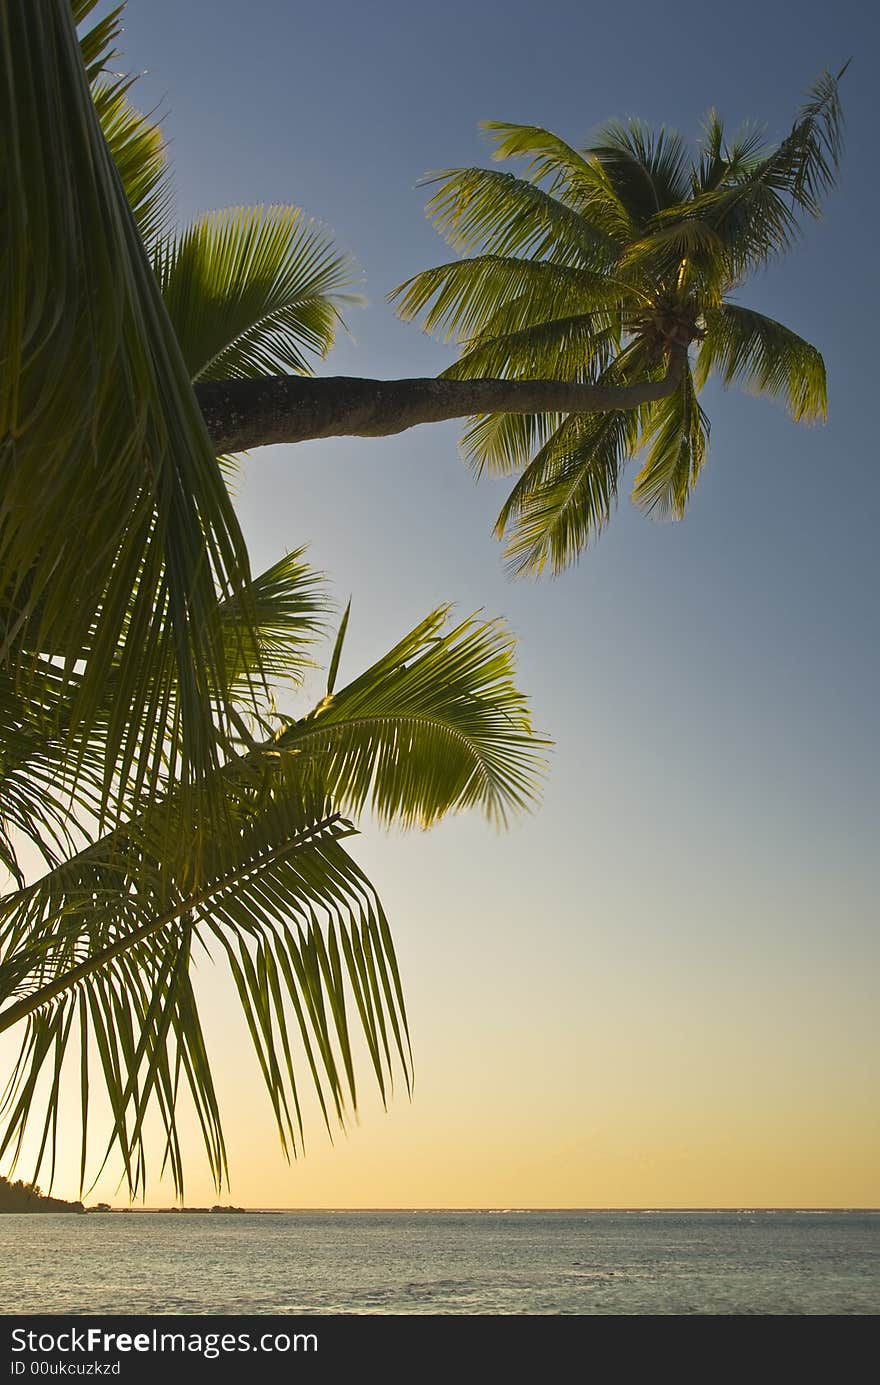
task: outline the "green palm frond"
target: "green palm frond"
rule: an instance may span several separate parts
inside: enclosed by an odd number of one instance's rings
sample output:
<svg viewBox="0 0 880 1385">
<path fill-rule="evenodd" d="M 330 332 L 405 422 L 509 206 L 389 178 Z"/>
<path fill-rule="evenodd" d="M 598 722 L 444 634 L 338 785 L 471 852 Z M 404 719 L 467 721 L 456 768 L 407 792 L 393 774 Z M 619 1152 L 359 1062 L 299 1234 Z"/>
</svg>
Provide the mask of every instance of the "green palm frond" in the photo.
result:
<svg viewBox="0 0 880 1385">
<path fill-rule="evenodd" d="M 566 188 L 573 179 L 581 179 L 590 187 L 609 189 L 610 185 L 600 169 L 558 136 L 542 127 L 497 121 L 481 121 L 480 128 L 486 131 L 494 146 L 493 158 L 500 161 L 510 158 L 523 157 L 530 159 L 525 172 L 532 181 L 540 182 L 547 178 L 558 181 L 559 187 Z"/>
<path fill-rule="evenodd" d="M 359 814 L 366 805 L 384 822 L 427 827 L 449 812 L 476 807 L 498 825 L 535 802 L 543 767 L 542 742 L 533 732 L 526 702 L 513 681 L 513 639 L 501 622 L 471 618 L 444 632 L 448 607 L 436 609 L 383 658 L 347 687 L 325 698 L 309 717 L 292 725 L 277 739 L 276 750 L 319 761 L 323 785 L 330 797 L 348 813 Z"/>
<path fill-rule="evenodd" d="M 314 666 L 309 647 L 326 633 L 329 608 L 323 575 L 314 571 L 304 560 L 304 548 L 289 553 L 251 580 L 246 590 L 244 602 L 237 595 L 220 604 L 220 616 L 224 633 L 229 687 L 250 689 L 254 668 L 259 668 L 266 679 L 300 684 L 304 671 Z"/>
<path fill-rule="evenodd" d="M 771 152 L 765 145 L 766 130 L 764 126 L 754 125 L 742 127 L 728 144 L 726 140 L 723 123 L 713 109 L 707 114 L 699 143 L 700 160 L 692 166 L 691 191 L 694 197 L 717 190 L 721 185 L 734 183 L 751 173 Z"/>
<path fill-rule="evenodd" d="M 618 248 L 629 232 L 629 217 L 601 163 L 594 157 L 579 152 L 556 135 L 542 127 L 484 120 L 480 127 L 487 131 L 495 146 L 493 158 L 497 160 L 522 157 L 527 159 L 526 176 L 533 182 L 546 182 L 546 190 L 587 218 L 591 226 L 605 238 L 605 250 L 610 264 L 615 261 Z"/>
<path fill-rule="evenodd" d="M 84 1065 L 84 1110 L 100 1084 L 114 1117 L 110 1147 L 119 1150 L 130 1190 L 142 1188 L 146 1172 L 144 1122 L 152 1109 L 164 1127 L 167 1164 L 179 1188 L 184 1174 L 175 1115 L 181 1090 L 187 1090 L 197 1110 L 213 1175 L 219 1182 L 226 1169 L 220 1117 L 191 982 L 192 958 L 211 948 L 229 965 L 286 1150 L 302 1148 L 301 1090 L 304 1079 L 314 1088 L 328 1125 L 356 1103 L 354 1032 L 359 1029 L 383 1099 L 397 1067 L 410 1082 L 410 1053 L 400 982 L 388 925 L 375 891 L 343 847 L 354 828 L 341 814 L 369 807 L 385 822 L 428 825 L 449 811 L 474 806 L 495 822 L 535 801 L 545 744 L 533 735 L 525 701 L 513 683 L 512 640 L 498 623 L 469 620 L 449 630 L 445 607 L 427 618 L 366 673 L 226 764 L 219 774 L 225 809 L 219 829 L 208 809 L 185 801 L 172 783 L 166 795 L 150 794 L 142 813 L 52 866 L 44 876 L 0 901 L 0 1030 L 25 1023 L 21 1054 L 7 1096 L 1 1153 L 15 1154 L 46 1090 L 41 1145 L 53 1159 L 64 1061 Z M 254 605 L 267 641 L 292 642 L 311 637 L 322 608 L 304 564 L 294 555 L 256 580 Z"/>
<path fill-rule="evenodd" d="M 165 304 L 192 380 L 239 378 L 282 373 L 310 374 L 309 354 L 323 357 L 332 346 L 343 303 L 357 301 L 346 291 L 353 282 L 352 260 L 335 250 L 328 235 L 295 207 L 276 206 L 264 208 L 235 208 L 203 216 L 179 236 L 166 237 L 154 250 L 154 267 Z"/>
<path fill-rule="evenodd" d="M 692 375 L 688 367 L 676 392 L 648 407 L 638 446 L 648 446 L 645 460 L 634 481 L 633 501 L 645 510 L 681 518 L 705 461 L 709 435 L 709 420 L 699 403 Z"/>
<path fill-rule="evenodd" d="M 125 5 L 124 1 L 79 35 L 80 51 L 88 82 L 93 82 L 105 72 L 108 64 L 118 55 L 114 45 L 122 30 L 122 18 Z M 80 26 L 97 7 L 100 0 L 70 0 L 70 9 L 74 25 Z"/>
<path fill-rule="evenodd" d="M 496 523 L 496 534 L 505 539 L 504 556 L 513 575 L 538 575 L 547 569 L 557 574 L 576 561 L 583 549 L 600 534 L 610 517 L 617 498 L 619 474 L 633 445 L 633 434 L 637 427 L 637 414 L 619 411 L 596 415 L 568 415 L 530 463 L 509 494 Z"/>
<path fill-rule="evenodd" d="M 386 920 L 372 887 L 341 845 L 352 829 L 336 813 L 309 819 L 295 803 L 275 801 L 247 823 L 234 853 L 225 844 L 220 868 L 206 878 L 201 888 L 162 907 L 162 871 L 157 869 L 152 890 L 144 888 L 143 860 L 137 877 L 121 878 L 118 863 L 72 862 L 33 889 L 21 907 L 28 912 L 28 945 L 8 955 L 0 972 L 0 987 L 19 1007 L 44 1000 L 28 1015 L 20 1058 L 4 1103 L 5 1128 L 0 1153 L 18 1152 L 28 1122 L 34 1120 L 36 1084 L 47 1061 L 56 1073 L 46 1100 L 39 1164 L 47 1137 L 55 1141 L 60 1074 L 68 1048 L 77 1049 L 90 1086 L 100 1077 L 113 1115 L 112 1133 L 104 1158 L 117 1147 L 131 1194 L 143 1187 L 146 1175 L 144 1121 L 151 1106 L 164 1125 L 167 1159 L 178 1193 L 184 1180 L 176 1117 L 181 1084 L 188 1091 L 199 1116 L 212 1175 L 219 1185 L 226 1172 L 220 1115 L 191 982 L 191 950 L 218 947 L 229 966 L 272 1104 L 285 1152 L 297 1153 L 303 1138 L 300 1092 L 303 1072 L 308 1073 L 328 1124 L 357 1102 L 351 1026 L 359 1022 L 383 1096 L 388 1092 L 396 1057 L 409 1086 L 409 1046 L 398 972 Z M 45 925 L 61 908 L 64 916 L 50 931 Z M 97 1050 L 97 1063 L 88 1051 L 89 1033 Z"/>
<path fill-rule="evenodd" d="M 619 333 L 607 325 L 607 318 L 596 314 L 579 314 L 536 323 L 526 328 L 478 339 L 454 364 L 443 372 L 443 378 L 551 378 L 580 381 L 594 380 L 608 364 L 620 344 Z"/>
<path fill-rule="evenodd" d="M 66 676 L 53 660 L 42 658 L 33 669 L 25 692 L 8 670 L 0 669 L 0 833 L 7 847 L 2 859 L 19 883 L 23 877 L 11 841 L 27 840 L 51 866 L 76 846 L 78 838 L 77 816 L 98 817 L 104 795 L 106 719 L 92 724 L 89 736 L 74 743 L 71 736 L 72 713 L 77 700 L 76 677 Z"/>
<path fill-rule="evenodd" d="M 663 209 L 681 203 L 687 197 L 689 168 L 686 149 L 679 134 L 662 127 L 655 133 L 636 118 L 625 122 L 609 121 L 598 131 L 587 152 L 601 167 L 622 206 L 628 214 L 632 228 L 637 229 Z"/>
<path fill-rule="evenodd" d="M 5 71 L 1 179 L 5 203 L 0 340 L 6 364 L 0 380 L 0 460 L 4 505 L 0 529 L 0 658 L 26 683 L 41 651 L 63 656 L 67 671 L 83 662 L 73 717 L 82 732 L 104 714 L 104 688 L 110 668 L 118 667 L 118 702 L 109 724 L 106 792 L 169 728 L 144 679 L 149 651 L 164 631 L 173 631 L 182 738 L 182 771 L 193 779 L 216 763 L 214 715 L 227 702 L 216 597 L 243 591 L 248 575 L 246 549 L 117 171 L 101 134 L 67 3 L 55 0 L 37 6 L 14 0 L 6 8 L 0 44 Z M 26 66 L 17 61 L 23 51 L 34 57 Z"/>
<path fill-rule="evenodd" d="M 601 268 L 608 259 L 607 236 L 560 200 L 529 181 L 504 172 L 475 167 L 441 172 L 424 181 L 441 185 L 427 203 L 426 213 L 453 247 L 463 253 L 479 248 L 486 254 L 540 258 L 548 254 L 560 265 Z"/>
<path fill-rule="evenodd" d="M 424 329 L 443 340 L 469 343 L 482 335 L 522 329 L 555 315 L 562 316 L 591 312 L 619 301 L 622 290 L 595 272 L 550 261 L 488 254 L 441 265 L 412 277 L 388 294 L 390 299 L 399 299 L 397 313 L 407 321 L 424 315 Z"/>
<path fill-rule="evenodd" d="M 800 214 L 820 217 L 822 198 L 835 184 L 842 151 L 843 117 L 838 85 L 845 68 L 834 77 L 825 72 L 810 92 L 810 99 L 801 110 L 787 139 L 760 159 L 749 156 L 741 175 L 727 180 L 694 200 L 693 210 L 708 221 L 724 241 L 732 281 L 788 251 L 800 233 Z"/>
<path fill-rule="evenodd" d="M 111 82 L 99 81 L 92 86 L 93 99 L 103 135 L 117 168 L 141 238 L 145 245 L 151 246 L 164 230 L 168 219 L 171 199 L 165 143 L 160 128 L 132 107 L 126 95 L 132 84 L 131 78 Z"/>
<path fill-rule="evenodd" d="M 814 422 L 825 419 L 827 412 L 826 372 L 823 358 L 817 349 L 789 329 L 767 316 L 733 303 L 726 303 L 719 308 L 704 313 L 706 335 L 700 346 L 695 371 L 695 385 L 701 389 L 711 375 L 717 374 L 726 385 L 739 381 L 751 392 L 781 399 L 796 422 Z"/>
<path fill-rule="evenodd" d="M 100 816 L 105 776 L 110 717 L 117 698 L 118 669 L 111 668 L 105 687 L 104 715 L 91 723 L 87 736 L 77 732 L 73 718 L 78 692 L 76 674 L 65 674 L 53 660 L 43 658 L 34 670 L 26 692 L 0 668 L 0 856 L 14 875 L 19 871 L 13 849 L 1 846 L 16 836 L 30 841 L 51 866 L 80 847 L 87 824 Z M 250 582 L 243 603 L 237 596 L 220 605 L 219 612 L 225 652 L 227 686 L 241 699 L 241 710 L 247 721 L 255 721 L 255 692 L 265 701 L 265 690 L 254 686 L 256 668 L 266 678 L 296 686 L 313 663 L 309 647 L 325 632 L 328 609 L 321 576 L 304 564 L 301 549 L 280 560 Z M 147 756 L 141 756 L 143 774 L 132 776 L 120 800 L 130 813 L 135 810 L 144 791 L 164 796 L 173 782 L 173 759 L 157 752 L 150 767 Z M 154 650 L 151 679 L 154 695 L 168 698 L 169 720 L 173 721 L 177 698 L 173 646 L 168 640 Z M 268 704 L 245 739 L 266 735 L 265 719 L 272 711 Z M 171 745 L 158 748 L 173 753 Z M 235 725 L 246 724 L 236 716 Z"/>
<path fill-rule="evenodd" d="M 462 436 L 460 445 L 462 453 L 477 478 L 484 474 L 504 476 L 516 474 L 527 465 L 536 448 L 541 448 L 559 426 L 564 414 L 508 414 L 494 413 L 475 417 Z"/>
</svg>

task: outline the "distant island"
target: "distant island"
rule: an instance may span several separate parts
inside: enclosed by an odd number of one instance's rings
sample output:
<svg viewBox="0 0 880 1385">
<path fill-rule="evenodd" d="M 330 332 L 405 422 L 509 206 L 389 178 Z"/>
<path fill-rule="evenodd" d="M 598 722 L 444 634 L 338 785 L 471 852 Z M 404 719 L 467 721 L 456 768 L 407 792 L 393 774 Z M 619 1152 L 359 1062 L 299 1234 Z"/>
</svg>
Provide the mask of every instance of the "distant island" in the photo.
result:
<svg viewBox="0 0 880 1385">
<path fill-rule="evenodd" d="M 231 1205 L 214 1205 L 210 1207 L 198 1206 L 178 1206 L 143 1208 L 136 1208 L 128 1207 L 114 1208 L 105 1203 L 100 1203 L 95 1206 L 86 1208 L 86 1212 L 119 1213 L 134 1213 L 138 1215 L 153 1214 L 183 1213 L 190 1214 L 246 1214 L 249 1209 Z"/>
<path fill-rule="evenodd" d="M 21 1181 L 13 1182 L 0 1175 L 0 1213 L 46 1213 L 50 1212 L 83 1213 L 129 1213 L 136 1210 L 130 1207 L 114 1208 L 109 1204 L 102 1202 L 86 1208 L 81 1201 L 68 1201 L 43 1194 L 38 1185 Z M 245 1214 L 248 1209 L 232 1205 L 214 1205 L 210 1207 L 173 1206 L 165 1208 L 142 1209 L 146 1211 L 166 1213 Z"/>
<path fill-rule="evenodd" d="M 13 1183 L 0 1175 L 0 1214 L 9 1213 L 46 1213 L 61 1212 L 85 1213 L 84 1203 L 78 1201 L 74 1202 L 56 1198 L 43 1194 L 37 1184 L 20 1181 Z"/>
<path fill-rule="evenodd" d="M 232 1214 L 244 1214 L 248 1209 L 231 1205 L 214 1205 L 209 1208 L 205 1207 L 173 1206 L 166 1209 L 156 1209 L 158 1210 L 176 1213 L 209 1213 Z"/>
</svg>

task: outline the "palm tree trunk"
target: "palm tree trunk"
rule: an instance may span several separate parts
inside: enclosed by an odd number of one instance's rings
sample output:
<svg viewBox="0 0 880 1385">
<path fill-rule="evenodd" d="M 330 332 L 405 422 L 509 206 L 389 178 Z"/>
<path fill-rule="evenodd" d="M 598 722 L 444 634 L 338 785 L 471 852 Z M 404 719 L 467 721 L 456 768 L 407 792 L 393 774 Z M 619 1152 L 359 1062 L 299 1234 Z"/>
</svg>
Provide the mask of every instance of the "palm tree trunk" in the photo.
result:
<svg viewBox="0 0 880 1385">
<path fill-rule="evenodd" d="M 615 386 L 548 380 L 414 378 L 394 380 L 378 380 L 353 377 L 312 378 L 296 376 L 202 382 L 195 384 L 196 396 L 217 454 L 235 453 L 261 446 L 340 436 L 380 437 L 395 434 L 417 425 L 488 413 L 590 413 L 629 409 L 670 396 L 679 384 L 688 354 L 685 347 L 671 349 L 666 376 L 660 380 Z"/>
</svg>

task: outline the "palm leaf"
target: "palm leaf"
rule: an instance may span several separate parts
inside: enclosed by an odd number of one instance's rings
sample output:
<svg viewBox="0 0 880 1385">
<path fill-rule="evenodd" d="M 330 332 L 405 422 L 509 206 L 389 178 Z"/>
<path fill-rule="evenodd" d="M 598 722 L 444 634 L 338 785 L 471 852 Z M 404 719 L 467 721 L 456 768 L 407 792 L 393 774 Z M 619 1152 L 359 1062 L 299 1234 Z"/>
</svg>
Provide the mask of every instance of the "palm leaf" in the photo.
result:
<svg viewBox="0 0 880 1385">
<path fill-rule="evenodd" d="M 222 870 L 158 917 L 150 912 L 156 902 L 142 891 L 137 896 L 86 868 L 76 891 L 67 867 L 63 886 L 64 926 L 42 944 L 34 942 L 6 959 L 1 976 L 5 993 L 13 981 L 18 1004 L 41 1004 L 29 1014 L 19 1062 L 5 1104 L 6 1126 L 0 1152 L 15 1151 L 36 1108 L 35 1085 L 48 1058 L 59 1068 L 76 1030 L 81 997 L 85 997 L 102 1080 L 114 1118 L 110 1146 L 119 1149 L 130 1191 L 136 1194 L 146 1178 L 144 1119 L 151 1104 L 165 1125 L 167 1153 L 178 1193 L 184 1176 L 175 1121 L 180 1073 L 200 1116 L 211 1171 L 218 1185 L 226 1171 L 220 1117 L 189 975 L 189 952 L 195 939 L 218 943 L 230 967 L 287 1153 L 295 1153 L 302 1143 L 298 1063 L 311 1073 L 327 1120 L 357 1101 L 347 1004 L 361 1014 L 369 1056 L 385 1094 L 395 1053 L 409 1082 L 409 1051 L 398 975 L 385 919 L 371 886 L 339 843 L 352 830 L 333 815 L 292 832 L 296 811 L 287 803 L 252 820 L 234 858 L 226 851 Z M 58 1083 L 50 1088 L 43 1130 L 56 1128 Z M 51 906 L 60 882 L 44 883 L 39 899 Z M 299 1034 L 301 1053 L 294 1061 L 290 1024 Z M 23 967 L 31 987 L 22 989 Z"/>
<path fill-rule="evenodd" d="M 110 1147 L 119 1150 L 130 1189 L 142 1187 L 146 1172 L 144 1121 L 152 1108 L 164 1125 L 168 1166 L 179 1188 L 184 1174 L 175 1116 L 181 1082 L 196 1106 L 214 1178 L 224 1177 L 225 1158 L 219 1114 L 189 975 L 191 947 L 217 945 L 230 968 L 286 1150 L 302 1148 L 301 1073 L 308 1073 L 328 1123 L 356 1101 L 353 1031 L 356 1017 L 383 1098 L 396 1065 L 410 1081 L 410 1058 L 402 994 L 388 926 L 374 890 L 341 845 L 354 829 L 339 813 L 369 806 L 385 821 L 429 824 L 450 810 L 476 805 L 497 822 L 535 800 L 542 743 L 532 734 L 526 704 L 513 683 L 511 638 L 496 623 L 471 620 L 445 631 L 445 608 L 427 618 L 366 673 L 225 766 L 219 776 L 225 807 L 219 832 L 204 802 L 201 814 L 172 787 L 165 797 L 153 794 L 141 814 L 90 844 L 1 902 L 0 1030 L 25 1021 L 22 1049 L 7 1095 L 5 1133 L 0 1148 L 14 1157 L 38 1108 L 38 1082 L 48 1063 L 59 1075 L 69 1048 L 85 1066 L 84 1101 L 95 1087 L 88 1038 L 97 1050 L 97 1068 L 113 1117 Z M 275 637 L 294 640 L 299 622 L 312 634 L 312 591 L 305 589 L 305 612 L 296 610 L 294 598 L 304 581 L 302 565 L 290 560 L 282 573 L 271 571 L 254 605 Z M 50 1082 L 40 1146 L 53 1155 L 60 1086 Z"/>
<path fill-rule="evenodd" d="M 695 373 L 695 384 L 700 390 L 711 375 L 718 374 L 726 386 L 738 380 L 751 392 L 782 399 L 795 422 L 825 420 L 827 412 L 826 374 L 823 358 L 816 348 L 775 320 L 739 305 L 725 303 L 719 308 L 704 313 L 706 334 L 699 351 Z"/>
<path fill-rule="evenodd" d="M 613 189 L 620 204 L 627 211 L 632 227 L 637 229 L 663 209 L 681 203 L 688 194 L 688 161 L 685 146 L 679 135 L 662 127 L 655 133 L 636 118 L 625 122 L 611 121 L 601 127 L 587 153 L 599 164 Z"/>
<path fill-rule="evenodd" d="M 504 505 L 496 523 L 496 534 L 505 539 L 504 554 L 513 575 L 537 575 L 548 569 L 557 574 L 572 563 L 607 524 L 616 501 L 619 475 L 633 444 L 633 434 L 637 426 L 637 414 L 618 410 L 598 415 L 568 415 L 525 469 Z"/>
<path fill-rule="evenodd" d="M 424 181 L 441 184 L 427 204 L 426 211 L 439 231 L 459 251 L 465 253 L 478 248 L 490 255 L 539 257 L 550 256 L 560 265 L 599 269 L 607 262 L 607 236 L 566 204 L 529 181 L 499 171 L 474 167 L 437 173 Z"/>
<path fill-rule="evenodd" d="M 725 243 L 732 283 L 749 271 L 788 251 L 800 233 L 800 213 L 817 218 L 821 213 L 822 198 L 835 184 L 842 150 L 843 117 L 839 94 L 839 82 L 846 68 L 834 77 L 825 72 L 810 92 L 810 99 L 801 110 L 786 140 L 760 160 L 746 158 L 742 176 L 730 178 L 694 200 L 694 212 L 707 219 Z"/>
<path fill-rule="evenodd" d="M 526 176 L 535 183 L 547 180 L 547 190 L 589 220 L 590 224 L 606 238 L 606 251 L 610 264 L 616 260 L 619 246 L 629 232 L 629 217 L 603 167 L 594 157 L 580 153 L 558 136 L 541 127 L 485 120 L 480 127 L 487 131 L 495 146 L 493 158 L 497 160 L 520 157 L 527 158 Z"/>
<path fill-rule="evenodd" d="M 93 82 L 106 71 L 108 64 L 118 55 L 114 45 L 122 30 L 122 20 L 125 4 L 124 0 L 79 36 L 80 51 L 88 81 Z M 70 7 L 73 21 L 76 26 L 83 24 L 86 19 L 98 6 L 100 0 L 71 0 Z"/>
<path fill-rule="evenodd" d="M 504 553 L 513 575 L 538 575 L 547 569 L 556 574 L 578 559 L 583 549 L 599 535 L 608 522 L 616 502 L 620 472 L 635 447 L 645 408 L 599 414 L 569 415 L 560 420 L 518 478 L 496 521 L 495 534 L 505 541 Z M 654 378 L 662 369 L 662 363 L 652 359 L 638 340 L 630 344 L 599 376 L 601 383 L 624 383 L 633 378 Z"/>
<path fill-rule="evenodd" d="M 145 245 L 151 246 L 165 229 L 170 209 L 170 187 L 167 174 L 167 158 L 165 144 L 159 127 L 135 110 L 126 97 L 132 79 L 124 79 L 113 82 L 99 81 L 92 86 L 93 99 L 103 135 L 118 171 L 141 238 Z"/>
<path fill-rule="evenodd" d="M 352 284 L 353 268 L 350 259 L 334 249 L 330 238 L 295 206 L 224 210 L 200 218 L 181 235 L 168 237 L 155 248 L 154 265 L 162 296 L 192 380 L 252 377 L 286 372 L 310 375 L 309 353 L 323 357 L 333 344 L 342 304 L 356 300 L 344 291 Z"/>
<path fill-rule="evenodd" d="M 581 314 L 596 311 L 619 301 L 621 289 L 596 272 L 549 261 L 488 254 L 440 265 L 412 277 L 388 294 L 390 299 L 399 299 L 397 314 L 408 321 L 424 315 L 424 329 L 446 340 L 470 343 L 483 335 L 522 329 L 555 315 Z"/>
<path fill-rule="evenodd" d="M 639 446 L 647 445 L 647 455 L 634 483 L 632 499 L 644 509 L 681 518 L 705 460 L 709 434 L 709 421 L 699 403 L 691 371 L 688 366 L 679 386 L 673 394 L 647 408 Z"/>
<path fill-rule="evenodd" d="M 310 716 L 289 726 L 276 740 L 275 750 L 317 763 L 328 795 L 347 813 L 357 814 L 368 804 L 381 821 L 428 827 L 448 812 L 477 807 L 499 825 L 535 801 L 542 768 L 541 748 L 547 744 L 534 736 L 526 702 L 513 683 L 513 640 L 500 622 L 471 618 L 444 632 L 448 607 L 436 609 L 383 658 L 347 687 L 325 698 Z"/>
<path fill-rule="evenodd" d="M 4 498 L 0 526 L 0 656 L 22 681 L 32 674 L 40 650 L 63 655 L 67 671 L 83 661 L 73 718 L 83 729 L 103 715 L 104 687 L 110 668 L 118 666 L 118 702 L 109 724 L 106 790 L 165 735 L 162 708 L 145 684 L 146 655 L 162 631 L 173 630 L 181 726 L 182 773 L 193 779 L 215 764 L 214 710 L 226 704 L 216 598 L 243 591 L 248 576 L 245 547 L 119 177 L 98 125 L 69 9 L 61 0 L 38 5 L 15 0 L 7 7 L 0 43 L 4 68 L 3 146 L 0 179 L 9 213 L 5 218 L 0 339 L 6 363 L 0 382 L 0 467 Z M 22 51 L 33 55 L 28 65 L 17 61 Z"/>
</svg>

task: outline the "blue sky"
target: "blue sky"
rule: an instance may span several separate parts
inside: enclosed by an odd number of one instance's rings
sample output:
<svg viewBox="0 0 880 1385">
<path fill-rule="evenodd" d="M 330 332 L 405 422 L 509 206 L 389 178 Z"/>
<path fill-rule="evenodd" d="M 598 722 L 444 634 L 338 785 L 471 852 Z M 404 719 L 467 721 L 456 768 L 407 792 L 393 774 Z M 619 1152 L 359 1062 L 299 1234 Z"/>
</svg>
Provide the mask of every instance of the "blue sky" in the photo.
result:
<svg viewBox="0 0 880 1385">
<path fill-rule="evenodd" d="M 634 114 L 692 135 L 713 104 L 732 126 L 751 118 L 781 136 L 814 77 L 854 57 L 842 91 L 849 128 L 841 184 L 794 253 L 739 295 L 818 344 L 829 366 L 830 422 L 819 429 L 796 428 L 778 405 L 710 387 L 711 458 L 683 524 L 653 524 L 623 500 L 609 531 L 574 571 L 542 583 L 509 582 L 489 530 L 504 491 L 474 482 L 457 456 L 457 425 L 437 425 L 383 440 L 338 440 L 255 452 L 244 466 L 237 499 L 257 569 L 305 541 L 342 601 L 355 594 L 346 664 L 353 673 L 441 600 L 507 617 L 520 638 L 520 680 L 556 746 L 544 808 L 505 837 L 468 818 L 404 840 L 367 825 L 359 853 L 382 891 L 395 931 L 411 1012 L 419 1080 L 413 1105 L 398 1098 L 387 1117 L 367 1104 L 358 1130 L 331 1150 L 318 1134 L 306 1164 L 286 1170 L 249 1067 L 217 1018 L 229 1111 L 246 1113 L 249 1136 L 232 1137 L 233 1194 L 252 1205 L 551 1205 L 877 1202 L 877 1123 L 866 1095 L 876 1077 L 870 975 L 876 956 L 878 475 L 874 415 L 877 191 L 872 113 L 879 22 L 860 4 L 786 4 L 597 6 L 560 0 L 301 5 L 273 0 L 130 0 L 124 42 L 125 66 L 144 72 L 136 99 L 165 113 L 181 220 L 213 207 L 290 200 L 324 222 L 360 265 L 369 307 L 350 313 L 351 331 L 322 370 L 384 377 L 438 373 L 451 354 L 396 317 L 384 297 L 397 282 L 452 255 L 424 218 L 424 172 L 489 160 L 479 119 L 543 124 L 577 144 L 604 118 Z"/>
</svg>

